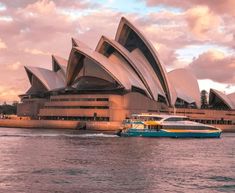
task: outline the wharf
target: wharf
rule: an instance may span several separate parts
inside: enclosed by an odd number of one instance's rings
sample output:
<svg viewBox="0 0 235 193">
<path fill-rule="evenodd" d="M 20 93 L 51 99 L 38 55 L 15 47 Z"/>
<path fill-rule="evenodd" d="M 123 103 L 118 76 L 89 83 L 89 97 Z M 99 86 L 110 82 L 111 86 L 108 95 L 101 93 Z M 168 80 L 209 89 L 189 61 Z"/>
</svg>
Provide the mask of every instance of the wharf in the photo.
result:
<svg viewBox="0 0 235 193">
<path fill-rule="evenodd" d="M 98 131 L 117 131 L 115 130 L 121 129 L 122 123 L 120 122 L 110 122 L 103 121 L 105 122 L 95 121 L 79 121 L 59 120 L 29 120 L 9 119 L 0 119 L 0 127 L 19 128 L 33 128 L 54 129 L 84 129 Z M 235 132 L 235 125 L 214 125 L 214 126 L 219 128 L 224 132 Z"/>
<path fill-rule="evenodd" d="M 6 119 L 0 119 L 0 127 L 17 128 L 31 128 L 56 129 L 85 129 L 89 130 L 106 131 L 115 131 L 121 128 L 121 122 L 103 122 L 89 121 L 83 122 L 85 121 L 78 121 L 58 120 L 24 120 Z"/>
</svg>

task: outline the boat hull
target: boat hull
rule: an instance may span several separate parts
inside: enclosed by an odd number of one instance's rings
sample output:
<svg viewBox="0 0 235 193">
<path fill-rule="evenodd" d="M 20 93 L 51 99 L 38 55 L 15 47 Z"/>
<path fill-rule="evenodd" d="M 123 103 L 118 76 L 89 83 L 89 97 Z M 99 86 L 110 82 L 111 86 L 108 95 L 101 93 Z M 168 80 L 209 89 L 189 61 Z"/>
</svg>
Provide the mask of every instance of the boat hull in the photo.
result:
<svg viewBox="0 0 235 193">
<path fill-rule="evenodd" d="M 158 131 L 144 130 L 134 129 L 130 129 L 126 131 L 122 131 L 119 135 L 125 137 L 160 137 L 179 138 L 219 138 L 221 134 L 221 131 L 182 131 L 179 132 L 175 131 L 160 130 Z"/>
</svg>

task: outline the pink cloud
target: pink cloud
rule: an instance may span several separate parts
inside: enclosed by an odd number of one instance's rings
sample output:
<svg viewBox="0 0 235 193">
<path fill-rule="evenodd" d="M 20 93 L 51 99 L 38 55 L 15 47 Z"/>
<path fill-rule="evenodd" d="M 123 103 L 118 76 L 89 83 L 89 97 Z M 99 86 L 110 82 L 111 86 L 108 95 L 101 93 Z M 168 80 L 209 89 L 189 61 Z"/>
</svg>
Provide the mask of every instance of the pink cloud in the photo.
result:
<svg viewBox="0 0 235 193">
<path fill-rule="evenodd" d="M 217 30 L 219 28 L 221 21 L 220 17 L 219 17 L 212 12 L 210 10 L 207 6 L 198 6 L 187 10 L 185 16 L 186 14 L 186 20 L 190 29 L 198 38 L 202 39 L 206 39 L 208 38 L 207 34 L 211 31 Z"/>
<path fill-rule="evenodd" d="M 64 0 L 17 0 L 13 1 L 5 0 L 1 0 L 1 4 L 2 3 L 8 7 L 13 8 L 20 8 L 24 7 L 28 5 L 37 3 L 38 1 L 45 2 L 45 3 L 52 2 L 56 4 L 57 6 L 62 7 L 78 9 L 83 9 L 96 6 L 98 5 L 96 3 L 92 3 L 86 0 L 78 0 L 80 1 L 74 0 L 68 0 L 70 1 Z"/>
<path fill-rule="evenodd" d="M 197 41 L 198 44 L 204 43 L 206 41 L 210 43 L 216 44 L 220 44 L 222 46 L 227 46 L 233 49 L 235 48 L 235 40 L 234 36 L 235 28 L 234 24 L 235 14 L 233 8 L 235 4 L 235 1 L 232 0 L 218 1 L 215 2 L 210 0 L 193 0 L 189 1 L 185 0 L 178 0 L 174 1 L 170 0 L 166 0 L 162 1 L 158 0 L 146 0 L 146 4 L 149 6 L 157 6 L 162 5 L 179 8 L 183 8 L 179 13 L 175 13 L 167 14 L 157 13 L 155 17 L 151 18 L 152 21 L 157 22 L 156 20 L 159 19 L 159 15 L 164 15 L 165 19 L 161 20 L 166 23 L 170 23 L 170 17 L 172 23 L 181 24 L 181 28 L 182 29 L 177 29 L 173 26 L 173 30 L 180 31 L 184 31 L 186 35 L 184 39 L 188 39 L 191 45 L 190 41 Z M 183 22 L 187 22 L 183 25 L 182 24 Z M 175 42 L 175 39 L 172 41 Z"/>
<path fill-rule="evenodd" d="M 173 49 L 163 44 L 158 44 L 156 45 L 155 46 L 157 51 L 159 56 L 160 56 L 161 60 L 165 62 L 163 63 L 168 66 L 173 66 L 174 64 L 177 60 L 177 54 L 175 53 L 175 49 Z"/>
<path fill-rule="evenodd" d="M 24 52 L 35 55 L 51 55 L 51 53 L 47 52 L 43 52 L 43 51 L 36 49 L 32 49 L 26 48 L 25 47 Z"/>
<path fill-rule="evenodd" d="M 1 38 L 0 39 L 0 49 L 4 49 L 8 47 L 6 45 Z"/>
<path fill-rule="evenodd" d="M 24 70 L 20 65 L 27 65 L 51 68 L 51 59 L 50 54 L 55 54 L 63 57 L 68 58 L 71 47 L 71 37 L 79 39 L 83 41 L 93 48 L 95 47 L 101 35 L 105 35 L 113 39 L 120 19 L 124 15 L 135 24 L 153 44 L 156 48 L 163 62 L 170 67 L 175 65 L 180 66 L 182 62 L 179 59 L 176 51 L 191 45 L 202 45 L 208 43 L 233 49 L 235 44 L 234 31 L 235 33 L 234 19 L 230 11 L 223 15 L 222 10 L 229 9 L 226 7 L 234 2 L 224 1 L 224 7 L 219 7 L 207 1 L 191 0 L 193 1 L 172 1 L 168 0 L 162 1 L 147 1 L 149 5 L 153 6 L 158 5 L 163 2 L 167 5 L 183 8 L 182 12 L 178 13 L 167 10 L 155 13 L 151 12 L 144 15 L 137 13 L 124 13 L 107 8 L 100 10 L 96 8 L 100 5 L 84 0 L 79 1 L 75 0 L 28 0 L 14 1 L 2 0 L 1 2 L 6 5 L 6 10 L 0 11 L 0 18 L 11 18 L 7 20 L 0 19 L 0 68 L 1 74 L 0 81 L 0 85 L 5 88 L 17 87 L 17 94 L 23 94 L 28 88 L 29 84 Z M 212 60 L 208 53 L 203 56 L 199 56 L 190 66 L 200 78 L 199 74 L 200 66 L 199 62 L 204 61 L 208 62 L 218 67 L 223 72 L 234 68 L 228 65 L 232 63 L 226 57 L 222 59 Z M 232 72 L 228 73 L 227 80 L 212 72 L 211 76 L 209 70 L 205 65 L 206 71 L 203 76 L 221 82 L 231 82 L 233 78 Z M 223 66 L 219 65 L 220 61 Z M 82 14 L 84 10 L 86 14 Z"/>
<path fill-rule="evenodd" d="M 14 101 L 18 101 L 18 95 L 20 91 L 17 89 L 18 90 L 13 89 L 9 89 L 9 87 L 1 86 L 0 87 L 0 101 L 9 101 L 13 102 Z"/>
<path fill-rule="evenodd" d="M 234 10 L 235 2 L 234 0 L 230 0 L 216 1 L 216 2 L 212 0 L 189 0 L 191 1 L 185 0 L 173 0 L 175 1 L 169 0 L 163 0 L 165 1 L 159 0 L 146 0 L 146 4 L 149 6 L 167 5 L 168 6 L 181 8 L 188 9 L 194 6 L 203 5 L 201 6 L 206 6 L 210 7 L 210 9 L 216 13 L 221 14 L 229 14 L 234 16 L 235 14 Z"/>
<path fill-rule="evenodd" d="M 7 65 L 7 69 L 15 71 L 20 69 L 19 68 L 23 67 L 23 66 L 18 60 L 17 62 L 10 64 Z"/>
<path fill-rule="evenodd" d="M 218 82 L 225 83 L 234 83 L 235 79 L 235 74 L 234 70 L 235 66 L 235 56 L 226 56 L 223 52 L 215 50 L 211 50 L 200 55 L 189 65 L 189 68 L 193 70 L 198 79 L 210 79 Z"/>
</svg>

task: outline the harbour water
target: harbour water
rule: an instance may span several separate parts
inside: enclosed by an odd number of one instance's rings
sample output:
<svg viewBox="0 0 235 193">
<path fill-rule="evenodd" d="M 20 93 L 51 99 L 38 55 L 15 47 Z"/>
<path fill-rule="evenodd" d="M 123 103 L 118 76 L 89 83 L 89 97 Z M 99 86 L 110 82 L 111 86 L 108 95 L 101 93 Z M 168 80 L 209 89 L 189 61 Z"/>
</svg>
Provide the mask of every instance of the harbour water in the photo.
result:
<svg viewBox="0 0 235 193">
<path fill-rule="evenodd" d="M 0 192 L 4 193 L 23 192 L 30 192 L 37 193 L 52 192 L 85 193 L 89 192 L 96 193 L 106 192 L 113 193 L 145 192 L 150 193 L 161 192 L 200 192 L 204 193 L 211 192 L 235 192 L 235 133 L 223 133 L 220 139 L 176 139 L 128 138 L 120 138 L 108 133 L 91 133 L 69 130 L 22 129 L 18 129 L 0 128 Z"/>
</svg>

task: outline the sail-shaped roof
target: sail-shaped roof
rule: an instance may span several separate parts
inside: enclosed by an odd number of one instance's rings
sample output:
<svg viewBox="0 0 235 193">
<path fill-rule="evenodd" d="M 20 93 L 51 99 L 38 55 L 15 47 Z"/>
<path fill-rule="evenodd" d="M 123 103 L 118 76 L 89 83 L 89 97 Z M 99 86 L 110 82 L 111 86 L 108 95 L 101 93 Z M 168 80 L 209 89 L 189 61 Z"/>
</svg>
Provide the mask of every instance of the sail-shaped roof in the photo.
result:
<svg viewBox="0 0 235 193">
<path fill-rule="evenodd" d="M 52 90 L 60 88 L 64 88 L 65 86 L 65 82 L 57 73 L 43 68 L 35 67 L 31 67 L 25 66 L 25 69 L 28 75 L 28 77 L 31 83 L 32 79 L 32 75 L 36 77 L 45 87 L 48 91 L 52 91 Z"/>
<path fill-rule="evenodd" d="M 81 41 L 77 39 L 73 38 L 72 39 L 72 46 L 75 47 L 80 47 L 87 48 L 91 49 L 88 45 Z"/>
<path fill-rule="evenodd" d="M 56 72 L 60 70 L 61 70 L 65 77 L 67 66 L 68 61 L 65 59 L 61 57 L 54 55 L 52 55 L 52 69 L 55 73 Z"/>
<path fill-rule="evenodd" d="M 167 98 L 169 104 L 171 105 L 171 99 L 172 101 L 171 95 L 169 81 L 168 81 L 165 68 L 162 66 L 157 55 L 157 53 L 155 49 L 152 45 L 137 28 L 126 19 L 126 18 L 122 17 L 116 34 L 115 40 L 125 47 L 129 52 L 133 52 L 134 50 L 139 49 L 142 53 L 145 58 L 148 62 L 148 65 L 153 68 L 154 71 L 159 80 Z"/>
<path fill-rule="evenodd" d="M 235 106 L 235 92 L 228 94 L 227 96 L 233 104 L 234 108 Z"/>
<path fill-rule="evenodd" d="M 213 106 L 213 108 L 229 109 L 232 110 L 230 109 L 235 109 L 235 105 L 233 103 L 230 98 L 232 98 L 232 96 L 230 96 L 230 97 L 226 95 L 226 94 L 219 91 L 215 89 L 210 89 L 209 98 L 209 105 L 212 106 Z"/>
<path fill-rule="evenodd" d="M 177 98 L 179 98 L 187 102 L 188 103 L 196 103 L 196 104 L 198 108 L 201 106 L 200 103 L 200 91 L 197 79 L 196 78 L 189 70 L 185 69 L 177 69 L 168 73 L 168 77 L 171 83 L 174 87 L 176 91 L 177 95 Z M 175 103 L 177 101 L 173 101 L 175 105 Z"/>
<path fill-rule="evenodd" d="M 137 75 L 139 78 L 143 83 L 151 95 L 153 99 L 158 100 L 158 95 L 165 96 L 164 92 L 157 77 L 156 77 L 154 72 L 152 68 L 149 68 L 149 66 L 144 64 L 144 62 L 136 57 L 120 44 L 117 42 L 104 36 L 102 36 L 96 48 L 96 51 L 107 55 L 108 49 L 112 49 L 119 53 L 119 54 L 133 70 Z"/>
<path fill-rule="evenodd" d="M 79 47 L 74 47 L 71 52 L 69 60 L 68 71 L 67 78 L 68 76 L 68 81 L 67 83 L 71 84 L 79 73 L 83 67 L 85 58 L 87 58 L 91 60 L 101 67 L 114 79 L 124 88 L 128 90 L 131 90 L 133 85 L 134 86 L 141 89 L 145 91 L 147 95 L 149 94 L 145 87 L 141 81 L 140 79 L 136 78 L 136 76 L 130 71 L 126 68 L 126 64 L 124 64 L 124 61 L 120 61 L 118 57 L 114 54 L 111 58 L 107 58 L 103 55 L 97 52 L 90 49 Z M 77 62 L 73 62 L 74 59 Z M 71 70 L 74 69 L 76 70 Z"/>
<path fill-rule="evenodd" d="M 139 63 L 133 59 L 135 58 L 132 58 L 129 52 L 123 47 L 120 44 L 113 40 L 111 40 L 104 36 L 102 36 L 96 48 L 96 51 L 107 57 L 108 59 L 113 61 L 115 63 L 121 65 L 123 70 L 126 71 L 128 71 L 136 82 L 137 83 L 138 81 L 142 88 L 151 95 L 152 99 L 154 99 L 151 89 L 146 81 L 145 77 L 146 78 L 150 77 L 148 76 L 144 77 L 140 71 L 137 66 L 138 64 Z M 144 84 L 144 88 L 143 86 Z"/>
</svg>

